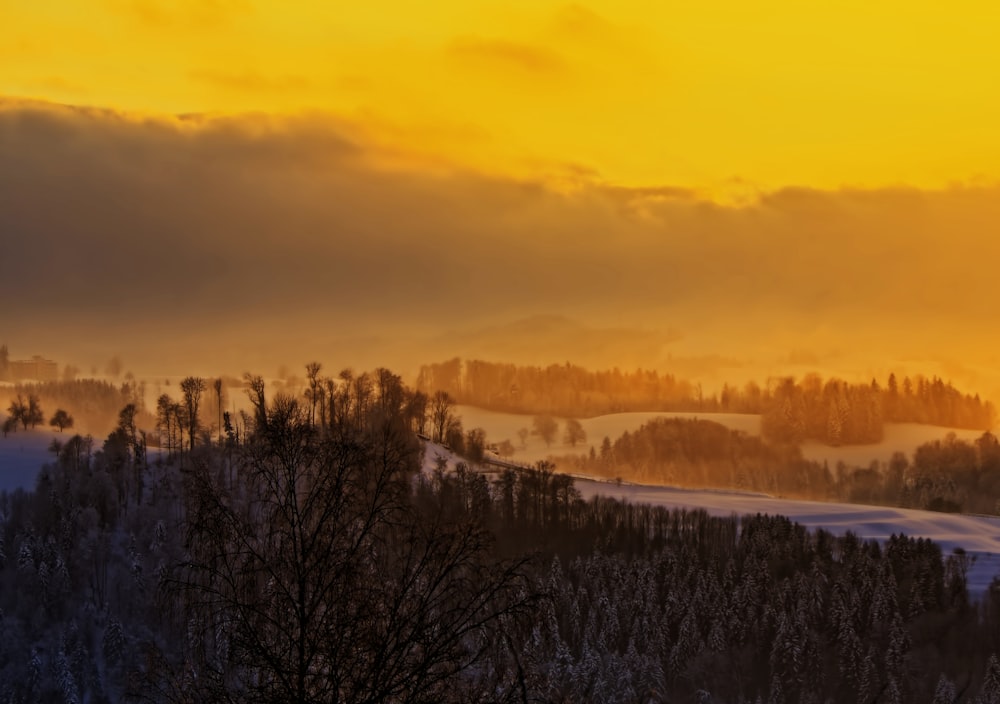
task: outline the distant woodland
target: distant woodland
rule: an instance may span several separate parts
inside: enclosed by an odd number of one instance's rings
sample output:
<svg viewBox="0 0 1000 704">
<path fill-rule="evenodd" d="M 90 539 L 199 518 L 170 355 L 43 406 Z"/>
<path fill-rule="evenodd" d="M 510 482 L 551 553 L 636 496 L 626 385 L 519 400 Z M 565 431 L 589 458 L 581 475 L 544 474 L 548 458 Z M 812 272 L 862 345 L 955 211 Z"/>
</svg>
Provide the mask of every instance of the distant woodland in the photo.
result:
<svg viewBox="0 0 1000 704">
<path fill-rule="evenodd" d="M 613 441 L 606 438 L 588 454 L 556 458 L 559 466 L 574 473 L 645 483 L 698 488 L 734 489 L 804 499 L 875 504 L 953 512 L 1000 514 L 1000 441 L 989 431 L 973 442 L 960 441 L 954 435 L 919 446 L 912 457 L 896 452 L 888 463 L 874 462 L 862 468 L 839 463 L 835 466 L 804 460 L 798 446 L 769 442 L 706 420 L 674 418 L 655 419 Z"/>
<path fill-rule="evenodd" d="M 78 379 L 67 381 L 29 382 L 15 384 L 9 391 L 12 398 L 35 399 L 45 412 L 59 408 L 67 409 L 76 419 L 78 424 L 93 429 L 105 429 L 114 427 L 121 409 L 130 403 L 137 409 L 144 409 L 145 384 L 130 377 L 118 385 L 96 379 Z"/>
<path fill-rule="evenodd" d="M 461 463 L 453 470 L 422 471 L 419 432 L 461 428 L 442 396 L 425 404 L 390 371 L 327 378 L 312 364 L 306 394 L 266 396 L 262 378 L 247 374 L 245 386 L 253 411 L 238 420 L 223 413 L 219 432 L 206 432 L 212 381 L 188 376 L 163 403 L 182 424 L 174 430 L 138 427 L 135 404 L 126 404 L 104 442 L 76 435 L 57 445 L 34 490 L 0 494 L 0 701 L 9 702 L 729 702 L 1000 702 L 1000 582 L 975 604 L 966 589 L 967 555 L 944 555 L 932 542 L 895 536 L 885 546 L 803 529 L 780 517 L 711 518 L 703 512 L 670 511 L 598 498 L 584 503 L 568 477 L 546 463 L 489 477 Z M 725 465 L 727 453 L 763 464 L 770 450 L 758 440 L 724 435 L 710 423 L 652 425 L 607 451 L 636 466 L 659 451 L 692 464 Z M 913 465 L 940 467 L 969 453 L 956 442 L 916 458 Z M 155 453 L 143 439 L 170 432 L 176 437 Z M 979 464 L 1000 453 L 985 441 L 973 451 Z"/>
<path fill-rule="evenodd" d="M 620 371 L 591 371 L 570 364 L 535 367 L 455 358 L 445 362 L 421 366 L 416 386 L 425 392 L 445 391 L 459 403 L 511 413 L 546 414 L 577 418 L 627 411 L 683 411 L 749 413 L 762 415 L 763 434 L 770 440 L 795 443 L 809 438 L 833 445 L 876 443 L 882 439 L 884 422 L 911 422 L 981 430 L 992 429 L 995 419 L 994 407 L 976 395 L 964 394 L 939 378 L 905 377 L 900 383 L 892 373 L 883 387 L 874 380 L 869 384 L 852 384 L 836 379 L 824 380 L 817 375 L 808 375 L 799 381 L 785 377 L 763 387 L 752 382 L 741 388 L 726 386 L 717 394 L 705 395 L 698 384 L 652 370 Z"/>
</svg>

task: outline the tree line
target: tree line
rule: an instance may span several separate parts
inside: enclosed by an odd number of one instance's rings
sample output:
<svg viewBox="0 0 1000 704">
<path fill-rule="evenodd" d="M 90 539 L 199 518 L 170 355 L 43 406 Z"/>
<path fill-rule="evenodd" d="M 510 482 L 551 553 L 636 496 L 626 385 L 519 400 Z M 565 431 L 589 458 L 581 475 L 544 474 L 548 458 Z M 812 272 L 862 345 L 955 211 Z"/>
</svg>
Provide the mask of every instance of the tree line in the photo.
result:
<svg viewBox="0 0 1000 704">
<path fill-rule="evenodd" d="M 19 398 L 30 405 L 32 397 L 38 406 L 63 409 L 79 423 L 94 431 L 104 432 L 115 426 L 119 412 L 124 405 L 133 404 L 144 415 L 143 422 L 146 422 L 144 397 L 145 393 L 145 382 L 139 381 L 130 375 L 120 384 L 114 384 L 106 381 L 86 378 L 81 379 L 32 383 L 18 383 L 10 389 L 14 396 L 11 405 L 15 405 Z M 34 425 L 42 424 L 45 419 L 37 419 Z M 15 415 L 8 409 L 9 416 Z"/>
<path fill-rule="evenodd" d="M 341 376 L 328 387 L 317 364 L 307 394 L 267 396 L 259 376 L 244 377 L 252 412 L 230 422 L 221 435 L 203 432 L 202 404 L 212 385 L 196 376 L 182 386 L 183 437 L 171 451 L 152 452 L 135 404 L 125 404 L 104 443 L 77 435 L 57 445 L 34 490 L 0 494 L 0 699 L 10 702 L 227 701 L 293 702 L 762 701 L 1000 701 L 1000 584 L 976 604 L 969 600 L 965 579 L 968 557 L 942 554 L 932 542 L 896 536 L 884 546 L 806 529 L 776 517 L 713 518 L 700 511 L 673 511 L 598 498 L 584 503 L 569 478 L 548 463 L 491 478 L 466 465 L 425 470 L 410 393 L 392 372 Z"/>
<path fill-rule="evenodd" d="M 575 473 L 639 483 L 699 488 L 735 489 L 812 500 L 849 502 L 943 511 L 1000 515 L 1000 441 L 989 431 L 973 441 L 962 441 L 951 432 L 943 439 L 920 444 L 910 458 L 898 451 L 886 462 L 875 461 L 865 466 L 850 466 L 840 461 L 836 466 L 804 459 L 798 446 L 774 443 L 702 419 L 656 418 L 612 441 L 608 436 L 588 453 L 557 458 L 558 462 Z"/>
<path fill-rule="evenodd" d="M 834 378 L 825 381 L 814 373 L 799 380 L 778 377 L 763 387 L 753 381 L 740 388 L 725 384 L 719 393 L 705 394 L 698 383 L 653 370 L 623 371 L 619 369 L 593 371 L 569 364 L 541 367 L 454 358 L 445 362 L 422 365 L 415 386 L 427 394 L 444 391 L 458 403 L 513 413 L 583 417 L 630 411 L 679 411 L 749 413 L 762 415 L 763 432 L 768 438 L 784 442 L 800 442 L 809 438 L 833 445 L 876 443 L 882 439 L 884 423 L 910 422 L 980 430 L 991 430 L 995 421 L 995 408 L 977 395 L 964 394 L 940 378 L 904 377 L 901 383 L 892 373 L 883 388 L 874 380 L 869 384 L 853 384 Z"/>
<path fill-rule="evenodd" d="M 884 389 L 874 380 L 869 384 L 851 384 L 835 379 L 824 381 L 817 375 L 808 375 L 798 382 L 788 377 L 776 385 L 762 411 L 762 433 L 774 441 L 794 443 L 809 439 L 835 445 L 877 443 L 882 441 L 884 422 L 911 422 L 967 429 L 990 430 L 995 422 L 995 411 L 991 403 L 982 401 L 978 395 L 963 394 L 941 379 L 905 378 L 901 386 L 892 373 Z"/>
<path fill-rule="evenodd" d="M 0 431 L 4 437 L 11 433 L 16 432 L 19 424 L 23 430 L 33 429 L 44 422 L 45 417 L 39 398 L 33 394 L 28 394 L 26 399 L 19 393 L 11 402 L 7 410 L 8 415 L 0 427 Z M 61 432 L 74 426 L 74 417 L 62 408 L 56 410 L 49 420 L 49 425 Z"/>
</svg>

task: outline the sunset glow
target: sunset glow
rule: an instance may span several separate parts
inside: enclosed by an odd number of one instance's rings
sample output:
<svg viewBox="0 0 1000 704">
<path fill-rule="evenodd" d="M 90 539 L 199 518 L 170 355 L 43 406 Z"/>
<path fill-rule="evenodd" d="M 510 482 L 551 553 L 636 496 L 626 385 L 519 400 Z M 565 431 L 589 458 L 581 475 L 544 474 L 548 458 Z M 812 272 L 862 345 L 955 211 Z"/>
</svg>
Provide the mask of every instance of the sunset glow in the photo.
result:
<svg viewBox="0 0 1000 704">
<path fill-rule="evenodd" d="M 361 129 L 368 140 L 414 160 L 456 164 L 489 173 L 538 178 L 570 185 L 581 179 L 628 186 L 682 186 L 730 200 L 789 185 L 819 188 L 907 186 L 939 188 L 953 183 L 993 183 L 1000 158 L 1000 96 L 994 88 L 1000 50 L 995 38 L 1000 9 L 995 3 L 964 1 L 942 4 L 844 2 L 815 4 L 783 1 L 691 3 L 593 1 L 585 5 L 546 2 L 352 3 L 288 3 L 245 0 L 59 0 L 31 3 L 6 1 L 1 6 L 4 40 L 0 45 L 0 95 L 152 114 L 316 111 Z"/>
</svg>

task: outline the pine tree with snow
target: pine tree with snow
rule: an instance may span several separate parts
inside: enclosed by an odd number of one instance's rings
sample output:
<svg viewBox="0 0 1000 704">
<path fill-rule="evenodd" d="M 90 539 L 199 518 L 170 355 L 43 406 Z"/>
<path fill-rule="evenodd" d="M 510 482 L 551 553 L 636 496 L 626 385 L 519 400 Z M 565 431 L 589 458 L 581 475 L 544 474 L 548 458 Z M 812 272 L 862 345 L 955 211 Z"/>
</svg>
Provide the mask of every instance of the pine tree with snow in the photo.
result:
<svg viewBox="0 0 1000 704">
<path fill-rule="evenodd" d="M 780 677 L 776 673 L 772 675 L 768 700 L 768 704 L 785 704 L 786 701 Z"/>
<path fill-rule="evenodd" d="M 858 697 L 858 701 L 864 702 L 871 701 L 878 690 L 879 681 L 876 663 L 878 657 L 874 645 L 871 645 L 864 659 L 861 664 L 857 687 Z"/>
<path fill-rule="evenodd" d="M 36 688 L 41 681 L 43 665 L 39 652 L 34 647 L 32 649 L 28 667 L 28 675 L 27 690 L 29 694 Z"/>
<path fill-rule="evenodd" d="M 942 673 L 937 684 L 932 704 L 954 704 L 957 696 L 954 684 Z"/>
<path fill-rule="evenodd" d="M 910 646 L 910 639 L 900 615 L 896 612 L 890 627 L 889 640 L 884 659 L 884 670 L 889 686 L 887 690 L 887 700 L 893 704 L 901 704 L 903 700 L 903 694 L 902 689 L 905 683 L 905 658 Z"/>
<path fill-rule="evenodd" d="M 677 640 L 670 652 L 669 661 L 670 672 L 673 677 L 677 677 L 681 675 L 691 657 L 700 650 L 699 631 L 694 609 L 690 609 L 681 624 Z"/>
<path fill-rule="evenodd" d="M 715 619 L 710 628 L 707 645 L 713 651 L 719 653 L 725 652 L 728 648 L 728 645 L 723 625 L 721 619 Z"/>
<path fill-rule="evenodd" d="M 26 538 L 22 543 L 18 553 L 18 569 L 25 571 L 34 571 L 35 567 L 33 552 L 28 540 Z"/>
<path fill-rule="evenodd" d="M 1000 663 L 995 653 L 990 655 L 987 665 L 987 668 L 976 704 L 1000 704 Z"/>
<path fill-rule="evenodd" d="M 120 662 L 124 653 L 126 644 L 124 630 L 121 623 L 117 619 L 112 617 L 109 620 L 104 633 L 102 641 L 102 649 L 105 660 L 107 664 L 113 666 Z"/>
<path fill-rule="evenodd" d="M 145 590 L 145 581 L 141 557 L 139 554 L 134 534 L 132 535 L 128 551 L 129 571 L 134 585 L 140 593 Z"/>
<path fill-rule="evenodd" d="M 80 704 L 80 698 L 78 686 L 72 672 L 69 660 L 63 652 L 59 652 L 55 663 L 57 683 L 63 697 L 64 704 Z"/>
</svg>

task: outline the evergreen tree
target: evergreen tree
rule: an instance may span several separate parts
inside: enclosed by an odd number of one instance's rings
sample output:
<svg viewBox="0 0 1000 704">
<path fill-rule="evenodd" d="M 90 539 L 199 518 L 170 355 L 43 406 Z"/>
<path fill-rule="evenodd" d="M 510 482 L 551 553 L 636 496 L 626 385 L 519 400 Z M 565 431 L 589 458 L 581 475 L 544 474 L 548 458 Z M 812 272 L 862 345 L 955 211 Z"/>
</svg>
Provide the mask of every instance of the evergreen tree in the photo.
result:
<svg viewBox="0 0 1000 704">
<path fill-rule="evenodd" d="M 937 685 L 935 689 L 932 704 L 955 704 L 956 698 L 956 692 L 955 687 L 951 680 L 943 673 L 939 677 Z"/>
<path fill-rule="evenodd" d="M 999 662 L 997 656 L 994 652 L 989 658 L 986 671 L 976 704 L 1000 704 L 1000 660 Z"/>
</svg>

